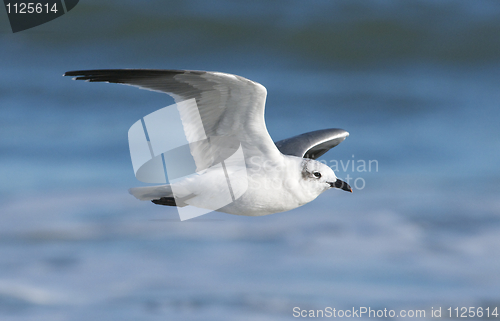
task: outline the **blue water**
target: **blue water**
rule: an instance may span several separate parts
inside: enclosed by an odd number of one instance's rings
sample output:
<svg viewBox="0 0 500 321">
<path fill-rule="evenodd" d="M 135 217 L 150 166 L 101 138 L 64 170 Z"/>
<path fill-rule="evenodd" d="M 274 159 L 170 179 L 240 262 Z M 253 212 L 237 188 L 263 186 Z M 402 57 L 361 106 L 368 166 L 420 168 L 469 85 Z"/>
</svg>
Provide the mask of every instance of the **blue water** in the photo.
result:
<svg viewBox="0 0 500 321">
<path fill-rule="evenodd" d="M 318 1 L 311 5 L 302 1 L 219 1 L 151 2 L 83 1 L 65 16 L 36 28 L 12 35 L 5 14 L 0 21 L 0 234 L 0 320 L 293 320 L 292 308 L 312 309 L 365 307 L 395 309 L 426 309 L 428 319 L 432 307 L 492 307 L 500 305 L 500 149 L 499 130 L 500 3 L 493 1 Z M 125 86 L 79 82 L 60 76 L 66 71 L 93 68 L 147 68 L 216 70 L 237 74 L 262 83 L 268 90 L 266 122 L 274 141 L 312 130 L 339 127 L 351 132 L 347 140 L 321 158 L 343 178 L 350 178 L 355 192 L 328 191 L 311 203 L 292 211 L 256 218 L 213 213 L 182 223 L 174 209 L 137 201 L 126 190 L 142 184 L 134 178 L 128 148 L 127 129 L 144 115 L 174 102 L 168 96 Z M 357 166 L 371 162 L 372 168 Z"/>
</svg>

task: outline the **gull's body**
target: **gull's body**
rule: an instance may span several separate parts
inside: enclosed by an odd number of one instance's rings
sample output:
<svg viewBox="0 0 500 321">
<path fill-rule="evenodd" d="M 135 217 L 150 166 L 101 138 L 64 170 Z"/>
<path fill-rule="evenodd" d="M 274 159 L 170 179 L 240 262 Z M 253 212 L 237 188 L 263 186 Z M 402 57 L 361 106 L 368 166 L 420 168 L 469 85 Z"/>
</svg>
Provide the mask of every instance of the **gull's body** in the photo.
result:
<svg viewBox="0 0 500 321">
<path fill-rule="evenodd" d="M 287 211 L 311 202 L 323 192 L 330 188 L 330 185 L 326 183 L 327 176 L 324 177 L 325 182 L 321 184 L 317 184 L 317 179 L 312 176 L 311 168 L 319 164 L 322 167 L 324 174 L 326 171 L 335 182 L 337 178 L 333 178 L 333 171 L 323 164 L 313 160 L 300 158 L 295 156 L 281 155 L 280 159 L 272 164 L 268 162 L 265 169 L 263 163 L 252 164 L 247 166 L 248 188 L 244 194 L 233 202 L 217 211 L 232 214 L 254 216 L 258 216 Z M 187 204 L 197 205 L 195 200 L 187 200 Z M 222 188 L 224 188 L 224 182 L 220 182 Z"/>
<path fill-rule="evenodd" d="M 191 153 L 196 163 L 197 171 L 192 175 L 186 177 L 176 183 L 174 193 L 171 185 L 165 185 L 133 188 L 129 191 L 139 200 L 150 200 L 157 204 L 183 207 L 189 205 L 237 215 L 259 216 L 290 210 L 303 205 L 313 200 L 326 190 L 335 187 L 352 192 L 348 185 L 337 178 L 334 172 L 326 165 L 314 160 L 345 139 L 349 133 L 339 129 L 331 129 L 308 133 L 274 143 L 268 133 L 264 122 L 264 111 L 267 92 L 262 85 L 239 76 L 215 72 L 175 70 L 160 70 L 122 69 L 120 70 L 94 70 L 67 72 L 66 75 L 93 82 L 104 82 L 128 84 L 151 90 L 164 92 L 172 96 L 177 103 L 195 98 L 201 120 L 202 126 L 191 126 L 190 115 L 181 115 L 185 132 L 187 137 L 197 135 L 201 130 L 208 138 L 208 142 L 190 145 Z M 214 208 L 211 203 L 227 186 L 227 181 L 219 179 L 222 168 L 214 165 L 220 164 L 222 155 L 227 152 L 226 145 L 241 146 L 245 166 L 237 166 L 226 160 L 224 171 L 227 177 L 245 177 L 245 179 L 231 180 L 232 189 L 245 191 L 226 206 Z"/>
</svg>

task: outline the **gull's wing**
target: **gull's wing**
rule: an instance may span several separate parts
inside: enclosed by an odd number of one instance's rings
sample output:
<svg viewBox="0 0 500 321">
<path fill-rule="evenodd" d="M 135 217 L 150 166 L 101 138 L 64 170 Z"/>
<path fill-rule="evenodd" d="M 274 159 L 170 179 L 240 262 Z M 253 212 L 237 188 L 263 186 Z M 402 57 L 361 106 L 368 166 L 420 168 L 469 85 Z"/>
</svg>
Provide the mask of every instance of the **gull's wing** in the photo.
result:
<svg viewBox="0 0 500 321">
<path fill-rule="evenodd" d="M 105 82 L 131 85 L 150 90 L 163 92 L 172 96 L 177 103 L 194 98 L 197 104 L 203 125 L 203 127 L 195 130 L 204 130 L 207 137 L 222 138 L 222 142 L 219 146 L 224 144 L 224 137 L 228 138 L 228 144 L 234 137 L 240 142 L 246 158 L 254 156 L 262 156 L 266 159 L 273 160 L 278 160 L 282 156 L 272 140 L 267 131 L 264 118 L 264 111 L 267 92 L 264 86 L 240 76 L 217 72 L 178 70 L 130 69 L 113 69 L 111 70 L 87 70 L 66 72 L 64 76 L 75 76 L 77 80 L 85 80 L 91 82 Z M 215 160 L 213 152 L 206 157 Z M 204 150 L 196 152 L 203 155 Z"/>
<path fill-rule="evenodd" d="M 282 154 L 306 158 L 315 159 L 327 152 L 327 151 L 341 143 L 349 134 L 346 130 L 333 128 L 335 129 L 327 129 L 310 132 L 279 141 L 275 143 Z"/>
</svg>

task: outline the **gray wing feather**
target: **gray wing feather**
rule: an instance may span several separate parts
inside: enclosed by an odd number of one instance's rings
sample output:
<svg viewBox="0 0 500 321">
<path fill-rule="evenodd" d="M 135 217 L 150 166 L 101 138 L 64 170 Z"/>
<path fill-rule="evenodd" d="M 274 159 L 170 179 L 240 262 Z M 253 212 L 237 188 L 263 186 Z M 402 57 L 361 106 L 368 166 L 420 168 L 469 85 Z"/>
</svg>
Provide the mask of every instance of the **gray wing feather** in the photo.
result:
<svg viewBox="0 0 500 321">
<path fill-rule="evenodd" d="M 275 144 L 282 154 L 306 158 L 315 159 L 326 153 L 327 151 L 341 143 L 350 134 L 346 131 L 341 129 L 334 128 L 332 129 L 327 129 L 310 132 L 299 135 L 276 142 Z"/>
<path fill-rule="evenodd" d="M 85 80 L 91 82 L 104 82 L 124 84 L 136 86 L 146 89 L 167 93 L 177 102 L 195 98 L 203 124 L 203 129 L 207 137 L 227 136 L 237 138 L 241 143 L 246 157 L 265 155 L 266 159 L 279 158 L 280 154 L 268 133 L 265 125 L 264 116 L 265 101 L 267 92 L 264 86 L 240 76 L 216 72 L 180 70 L 128 69 L 113 69 L 109 70 L 87 70 L 66 72 L 64 76 L 74 76 L 76 80 Z"/>
</svg>

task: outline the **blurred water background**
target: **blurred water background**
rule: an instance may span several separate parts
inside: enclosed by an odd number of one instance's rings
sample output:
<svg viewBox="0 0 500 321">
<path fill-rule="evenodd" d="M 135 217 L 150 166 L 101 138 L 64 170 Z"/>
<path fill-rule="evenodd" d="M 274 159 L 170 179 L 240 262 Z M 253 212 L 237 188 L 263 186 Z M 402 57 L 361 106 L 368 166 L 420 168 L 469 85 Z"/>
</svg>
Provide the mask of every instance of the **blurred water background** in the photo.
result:
<svg viewBox="0 0 500 321">
<path fill-rule="evenodd" d="M 84 0 L 62 17 L 33 29 L 12 35 L 6 14 L 0 14 L 0 320 L 293 320 L 292 308 L 311 309 L 365 307 L 395 309 L 425 309 L 429 320 L 431 307 L 489 307 L 500 306 L 500 126 L 500 1 L 360 0 L 326 1 L 109 1 Z M 262 83 L 268 90 L 266 123 L 274 141 L 312 130 L 337 127 L 351 132 L 347 140 L 321 158 L 330 165 L 338 164 L 337 176 L 356 182 L 353 194 L 328 190 L 315 201 L 293 211 L 256 218 L 214 213 L 180 223 L 175 209 L 138 201 L 127 193 L 127 188 L 140 185 L 133 175 L 126 133 L 132 124 L 146 114 L 173 103 L 169 96 L 119 85 L 77 82 L 61 75 L 66 71 L 99 68 L 150 68 L 212 70 L 237 74 Z M 364 172 L 357 165 L 374 161 Z"/>
</svg>

